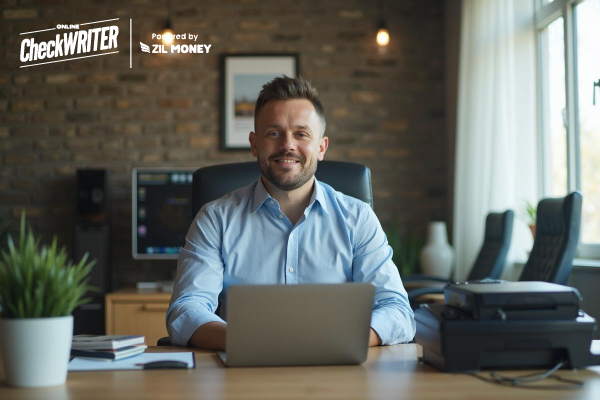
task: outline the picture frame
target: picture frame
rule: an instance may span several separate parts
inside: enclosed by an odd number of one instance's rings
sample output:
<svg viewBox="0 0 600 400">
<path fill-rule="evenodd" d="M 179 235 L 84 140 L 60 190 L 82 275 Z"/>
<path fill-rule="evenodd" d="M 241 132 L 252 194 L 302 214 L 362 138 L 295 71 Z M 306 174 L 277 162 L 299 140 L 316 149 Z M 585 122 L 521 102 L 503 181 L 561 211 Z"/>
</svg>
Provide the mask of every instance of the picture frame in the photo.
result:
<svg viewBox="0 0 600 400">
<path fill-rule="evenodd" d="M 258 53 L 254 54 L 222 54 L 221 59 L 222 93 L 222 124 L 221 149 L 225 151 L 236 150 L 247 150 L 251 148 L 248 138 L 250 132 L 254 130 L 254 107 L 262 86 L 276 77 L 285 75 L 291 77 L 296 77 L 299 73 L 299 57 L 297 53 L 283 53 L 271 54 Z"/>
</svg>

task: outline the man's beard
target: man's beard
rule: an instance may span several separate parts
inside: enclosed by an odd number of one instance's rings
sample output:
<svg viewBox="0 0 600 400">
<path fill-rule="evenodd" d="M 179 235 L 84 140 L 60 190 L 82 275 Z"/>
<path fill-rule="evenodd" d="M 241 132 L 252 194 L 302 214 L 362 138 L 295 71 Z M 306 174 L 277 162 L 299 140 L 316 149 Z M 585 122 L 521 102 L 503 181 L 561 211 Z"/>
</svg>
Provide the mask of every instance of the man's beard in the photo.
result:
<svg viewBox="0 0 600 400">
<path fill-rule="evenodd" d="M 284 182 L 282 178 L 276 176 L 269 162 L 279 158 L 293 158 L 298 160 L 301 166 L 303 166 L 306 160 L 300 155 L 297 156 L 292 153 L 280 153 L 270 157 L 265 161 L 259 161 L 258 164 L 262 174 L 277 188 L 288 191 L 296 189 L 302 186 L 310 180 L 314 175 L 316 171 L 318 162 L 314 158 L 314 162 L 302 169 L 295 178 L 290 182 Z"/>
</svg>

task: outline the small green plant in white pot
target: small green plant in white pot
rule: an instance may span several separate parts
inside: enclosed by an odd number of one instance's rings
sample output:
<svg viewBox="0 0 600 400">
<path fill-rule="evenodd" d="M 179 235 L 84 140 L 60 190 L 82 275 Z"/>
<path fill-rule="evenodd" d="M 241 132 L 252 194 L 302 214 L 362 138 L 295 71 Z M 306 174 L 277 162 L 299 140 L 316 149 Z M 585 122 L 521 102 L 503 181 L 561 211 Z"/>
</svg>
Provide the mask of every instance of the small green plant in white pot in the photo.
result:
<svg viewBox="0 0 600 400">
<path fill-rule="evenodd" d="M 73 318 L 71 314 L 76 307 L 86 302 L 82 297 L 89 289 L 87 277 L 95 261 L 87 263 L 87 253 L 77 265 L 67 259 L 65 247 L 57 251 L 57 242 L 55 237 L 51 246 L 40 246 L 39 239 L 35 238 L 31 230 L 26 227 L 24 214 L 22 214 L 18 246 L 9 235 L 6 249 L 1 251 L 0 260 L 0 350 L 2 354 L 7 383 L 12 386 L 27 387 L 37 387 L 54 386 L 64 384 L 66 380 L 73 329 Z"/>
</svg>

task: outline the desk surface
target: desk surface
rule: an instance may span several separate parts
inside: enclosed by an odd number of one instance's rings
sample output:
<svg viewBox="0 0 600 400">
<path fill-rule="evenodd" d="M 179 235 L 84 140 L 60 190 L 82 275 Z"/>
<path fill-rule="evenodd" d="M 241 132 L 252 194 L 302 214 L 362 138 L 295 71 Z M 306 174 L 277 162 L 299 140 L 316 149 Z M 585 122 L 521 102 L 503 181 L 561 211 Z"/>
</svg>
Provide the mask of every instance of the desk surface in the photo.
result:
<svg viewBox="0 0 600 400">
<path fill-rule="evenodd" d="M 273 368 L 224 368 L 215 352 L 195 350 L 196 368 L 191 370 L 79 372 L 69 372 L 66 385 L 48 389 L 20 389 L 7 387 L 4 381 L 4 371 L 0 365 L 0 399 L 56 400 L 152 399 L 321 399 L 469 399 L 600 399 L 600 366 L 576 371 L 565 370 L 557 372 L 562 376 L 586 381 L 584 388 L 578 391 L 559 391 L 531 390 L 506 387 L 484 382 L 464 374 L 441 373 L 429 366 L 416 361 L 420 346 L 413 344 L 370 348 L 366 363 L 356 366 L 289 367 Z M 152 347 L 148 350 L 154 352 L 183 351 L 176 347 Z"/>
</svg>

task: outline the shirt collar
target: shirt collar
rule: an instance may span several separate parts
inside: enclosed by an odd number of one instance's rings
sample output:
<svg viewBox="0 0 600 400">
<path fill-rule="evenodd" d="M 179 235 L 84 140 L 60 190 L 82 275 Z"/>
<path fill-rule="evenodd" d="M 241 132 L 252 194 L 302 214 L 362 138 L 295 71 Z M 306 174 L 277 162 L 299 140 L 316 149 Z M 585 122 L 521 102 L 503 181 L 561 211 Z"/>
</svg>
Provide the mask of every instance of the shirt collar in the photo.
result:
<svg viewBox="0 0 600 400">
<path fill-rule="evenodd" d="M 310 203 L 308 204 L 312 205 L 313 201 L 317 201 L 320 205 L 324 212 L 328 215 L 329 215 L 327 203 L 324 192 L 324 189 L 320 182 L 315 178 L 315 189 L 313 192 L 313 196 Z"/>
<path fill-rule="evenodd" d="M 266 201 L 271 198 L 266 189 L 262 181 L 261 177 L 259 177 L 257 182 L 255 186 L 253 202 L 252 213 L 255 213 L 262 205 Z"/>
<path fill-rule="evenodd" d="M 255 186 L 253 201 L 252 213 L 254 213 L 268 200 L 272 198 L 267 191 L 260 176 Z M 320 183 L 315 176 L 315 184 L 312 196 L 307 209 L 310 209 L 314 202 L 317 201 L 320 205 L 327 215 L 329 215 L 328 209 L 323 187 Z"/>
</svg>

